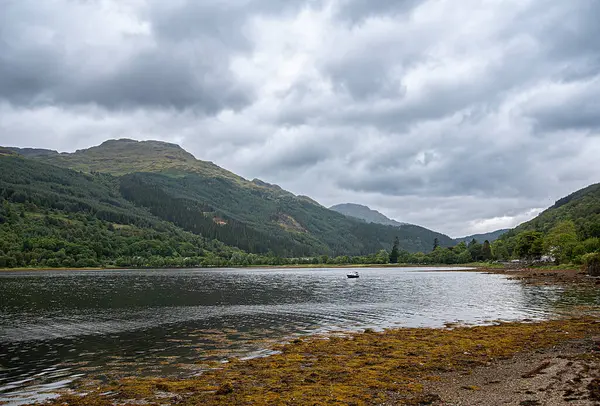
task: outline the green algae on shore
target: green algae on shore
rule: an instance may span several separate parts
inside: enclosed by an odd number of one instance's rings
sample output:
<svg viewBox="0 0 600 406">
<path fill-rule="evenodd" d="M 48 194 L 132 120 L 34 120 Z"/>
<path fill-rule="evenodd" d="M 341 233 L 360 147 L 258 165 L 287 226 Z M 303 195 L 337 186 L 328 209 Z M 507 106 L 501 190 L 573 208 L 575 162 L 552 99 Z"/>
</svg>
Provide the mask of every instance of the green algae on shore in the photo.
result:
<svg viewBox="0 0 600 406">
<path fill-rule="evenodd" d="M 510 357 L 520 352 L 536 350 L 569 340 L 600 334 L 600 323 L 591 317 L 535 323 L 502 323 L 493 326 L 461 327 L 453 329 L 427 329 L 411 328 L 354 334 L 341 337 L 336 336 L 299 339 L 277 348 L 281 353 L 267 357 L 244 361 L 233 359 L 227 364 L 214 363 L 201 376 L 189 379 L 129 378 L 101 387 L 81 388 L 85 395 L 64 395 L 53 404 L 84 405 L 140 404 L 157 404 L 174 403 L 188 405 L 258 405 L 277 404 L 300 405 L 358 405 L 384 403 L 393 397 L 395 403 L 418 404 L 424 397 L 422 382 L 438 379 L 437 374 L 452 371 L 469 372 L 475 367 Z"/>
</svg>

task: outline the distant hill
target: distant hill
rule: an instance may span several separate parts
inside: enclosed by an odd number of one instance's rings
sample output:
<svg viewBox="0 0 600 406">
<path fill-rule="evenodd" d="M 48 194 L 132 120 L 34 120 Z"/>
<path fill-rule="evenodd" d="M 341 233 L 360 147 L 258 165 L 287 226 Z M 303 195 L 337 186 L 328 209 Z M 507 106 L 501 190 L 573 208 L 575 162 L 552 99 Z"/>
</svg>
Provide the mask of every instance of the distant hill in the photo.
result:
<svg viewBox="0 0 600 406">
<path fill-rule="evenodd" d="M 454 241 L 446 235 L 418 226 L 406 223 L 399 222 L 389 218 L 377 211 L 363 205 L 351 203 L 337 204 L 329 208 L 348 217 L 359 219 L 367 223 L 391 226 L 405 230 L 416 228 L 420 229 L 422 233 L 427 235 L 429 240 L 433 242 L 436 237 L 441 246 L 450 246 L 454 245 Z M 426 247 L 425 252 L 432 250 Z"/>
<path fill-rule="evenodd" d="M 478 242 L 482 243 L 487 240 L 487 241 L 492 242 L 496 240 L 501 236 L 511 230 L 509 229 L 501 229 L 488 233 L 476 234 L 464 237 L 457 238 L 455 239 L 456 243 L 464 242 L 468 243 L 474 239 Z"/>
<path fill-rule="evenodd" d="M 345 203 L 336 205 L 330 207 L 330 209 L 345 215 L 363 220 L 369 223 L 374 223 L 395 226 L 401 226 L 408 223 L 402 223 L 387 217 L 381 213 L 366 206 L 352 203 Z"/>
<path fill-rule="evenodd" d="M 107 141 L 98 146 L 69 153 L 45 150 L 10 148 L 24 161 L 32 160 L 50 175 L 60 167 L 74 170 L 68 177 L 76 177 L 75 173 L 81 172 L 102 178 L 116 188 L 106 192 L 98 192 L 87 197 L 91 213 L 97 213 L 96 204 L 112 200 L 118 208 L 132 205 L 156 219 L 174 225 L 178 230 L 218 241 L 228 247 L 236 247 L 251 253 L 270 254 L 286 257 L 321 255 L 360 255 L 374 253 L 382 249 L 390 249 L 395 236 L 400 239 L 400 247 L 411 252 L 430 251 L 436 237 L 442 246 L 452 245 L 453 241 L 448 237 L 415 225 L 406 225 L 399 228 L 360 221 L 326 208 L 306 196 L 298 196 L 277 186 L 257 179 L 249 181 L 210 162 L 199 160 L 176 144 L 154 141 L 137 141 L 124 139 Z M 19 187 L 26 196 L 34 194 L 34 183 L 28 186 L 26 175 L 22 175 L 23 179 Z M 60 176 L 52 186 L 51 176 L 43 188 L 47 190 L 62 190 Z M 0 180 L 9 186 L 13 181 L 6 171 L 0 174 Z"/>
</svg>

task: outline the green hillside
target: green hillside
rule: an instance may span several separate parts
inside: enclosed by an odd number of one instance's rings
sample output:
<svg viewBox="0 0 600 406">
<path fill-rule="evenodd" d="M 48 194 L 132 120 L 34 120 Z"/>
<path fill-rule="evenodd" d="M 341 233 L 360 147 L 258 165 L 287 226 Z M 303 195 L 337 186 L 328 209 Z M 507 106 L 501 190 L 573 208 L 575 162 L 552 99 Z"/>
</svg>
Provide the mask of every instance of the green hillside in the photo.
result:
<svg viewBox="0 0 600 406">
<path fill-rule="evenodd" d="M 353 220 L 326 208 L 306 197 L 299 197 L 278 187 L 259 180 L 249 181 L 211 163 L 198 160 L 177 145 L 154 141 L 110 140 L 99 146 L 69 154 L 49 151 L 13 149 L 13 150 L 38 161 L 89 173 L 106 173 L 114 176 L 114 181 L 118 183 L 119 195 L 138 208 L 144 208 L 157 218 L 168 221 L 182 229 L 251 252 L 264 254 L 271 253 L 281 256 L 342 255 L 363 255 L 390 248 L 395 237 L 399 236 L 401 248 L 411 252 L 431 250 L 437 237 L 441 245 L 452 245 L 452 240 L 448 237 L 417 226 L 408 226 L 401 229 Z"/>
<path fill-rule="evenodd" d="M 600 251 L 600 184 L 594 184 L 559 200 L 552 206 L 530 221 L 526 222 L 511 230 L 502 236 L 492 245 L 495 255 L 499 258 L 535 258 L 545 255 L 552 256 L 558 262 L 570 262 L 581 263 L 586 254 Z"/>
<path fill-rule="evenodd" d="M 543 212 L 532 220 L 522 224 L 509 232 L 509 236 L 524 231 L 532 230 L 546 233 L 559 223 L 563 221 L 573 221 L 577 229 L 578 236 L 583 239 L 594 237 L 600 237 L 600 183 L 586 187 L 558 200 L 555 204 Z"/>
<path fill-rule="evenodd" d="M 186 266 L 209 265 L 224 263 L 239 250 L 183 230 L 124 199 L 119 192 L 120 183 L 118 178 L 102 174 L 88 175 L 23 158 L 0 150 L 0 267 L 37 266 L 90 267 L 102 265 L 125 266 Z"/>
</svg>

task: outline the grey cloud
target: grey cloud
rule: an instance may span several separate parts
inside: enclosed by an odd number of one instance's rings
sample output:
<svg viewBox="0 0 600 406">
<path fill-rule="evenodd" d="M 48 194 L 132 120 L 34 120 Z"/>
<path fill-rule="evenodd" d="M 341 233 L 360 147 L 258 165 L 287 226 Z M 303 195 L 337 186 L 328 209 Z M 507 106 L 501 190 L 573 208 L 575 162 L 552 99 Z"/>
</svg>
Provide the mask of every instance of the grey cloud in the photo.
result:
<svg viewBox="0 0 600 406">
<path fill-rule="evenodd" d="M 57 98 L 67 104 L 94 103 L 110 108 L 137 107 L 173 107 L 177 109 L 190 108 L 213 114 L 225 108 L 240 109 L 252 101 L 251 89 L 246 89 L 227 75 L 227 66 L 224 60 L 220 60 L 218 47 L 204 43 L 200 45 L 202 54 L 200 61 L 186 54 L 194 52 L 193 48 L 165 53 L 146 52 L 137 56 L 126 66 L 117 73 L 101 79 L 91 80 L 83 79 L 72 88 L 66 88 L 55 94 Z M 214 63 L 206 64 L 205 60 L 210 58 L 211 53 Z"/>
<path fill-rule="evenodd" d="M 407 90 L 402 84 L 395 81 L 389 73 L 389 68 L 387 59 L 380 56 L 386 52 L 382 50 L 380 55 L 359 55 L 352 59 L 347 59 L 335 62 L 325 67 L 328 74 L 332 82 L 340 92 L 348 92 L 355 100 L 379 98 L 388 99 L 401 99 Z"/>
<path fill-rule="evenodd" d="M 573 3 L 555 2 L 549 7 L 539 2 L 517 14 L 514 22 L 495 33 L 496 45 L 505 48 L 503 58 L 486 62 L 484 69 L 466 80 L 460 77 L 451 82 L 434 84 L 424 91 L 428 93 L 414 100 L 414 90 L 404 85 L 402 76 L 392 81 L 391 75 L 406 72 L 411 68 L 424 63 L 436 63 L 427 52 L 427 46 L 441 46 L 445 38 L 434 37 L 436 42 L 431 44 L 394 37 L 380 39 L 378 43 L 363 45 L 340 57 L 323 60 L 323 71 L 340 91 L 347 91 L 359 104 L 351 104 L 344 108 L 332 110 L 326 119 L 333 119 L 341 122 L 370 123 L 389 131 L 406 131 L 414 122 L 445 117 L 466 108 L 465 114 L 469 115 L 474 110 L 496 110 L 506 98 L 543 80 L 579 80 L 598 75 L 600 71 L 600 43 L 596 40 L 600 35 L 600 30 L 596 16 L 600 14 L 600 3 L 589 0 L 581 0 Z M 345 6 L 364 17 L 380 11 L 393 14 L 396 9 L 385 1 L 368 8 L 360 2 L 347 2 Z M 405 11 L 425 2 L 399 2 L 400 10 Z M 594 124 L 594 118 L 584 115 L 576 120 L 580 125 Z M 380 105 L 370 102 L 374 98 L 380 101 L 389 97 L 391 103 Z M 593 110 L 592 105 L 585 110 Z M 413 42 L 420 45 L 415 48 Z"/>
<path fill-rule="evenodd" d="M 338 13 L 339 18 L 354 23 L 359 23 L 372 16 L 396 16 L 399 14 L 407 13 L 425 1 L 422 0 L 342 0 Z"/>
<path fill-rule="evenodd" d="M 27 105 L 43 104 L 62 105 L 95 104 L 111 109 L 149 107 L 154 108 L 192 108 L 198 111 L 212 114 L 226 108 L 239 109 L 251 103 L 254 96 L 251 88 L 237 81 L 229 67 L 230 57 L 239 49 L 231 45 L 236 42 L 215 34 L 214 27 L 220 27 L 225 20 L 213 19 L 209 12 L 203 21 L 211 21 L 213 25 L 194 24 L 193 18 L 177 25 L 175 20 L 172 27 L 183 29 L 184 23 L 205 30 L 204 34 L 183 39 L 163 36 L 165 30 L 152 30 L 148 39 L 143 34 L 121 35 L 123 49 L 130 49 L 124 60 L 113 60 L 110 51 L 98 46 L 80 46 L 74 49 L 70 43 L 79 41 L 74 27 L 59 25 L 61 21 L 53 21 L 52 16 L 31 12 L 39 3 L 29 1 L 9 2 L 0 20 L 0 98 L 14 104 Z M 222 33 L 237 33 L 242 38 L 240 21 L 232 21 L 234 26 L 223 26 Z M 58 2 L 52 13 L 70 15 L 69 3 Z M 84 66 L 99 62 L 113 67 L 97 73 L 92 66 Z M 31 35 L 38 32 L 45 33 L 47 38 L 40 40 Z M 92 13 L 99 6 L 91 2 L 88 5 Z M 179 9 L 180 14 L 186 15 L 186 9 Z"/>
<path fill-rule="evenodd" d="M 385 152 L 371 157 L 365 157 L 366 165 L 359 165 L 357 170 L 351 176 L 337 177 L 337 185 L 343 189 L 362 192 L 379 193 L 390 196 L 412 196 L 435 197 L 476 196 L 483 199 L 490 198 L 526 198 L 530 199 L 547 194 L 549 181 L 544 173 L 539 173 L 537 168 L 532 166 L 532 162 L 552 161 L 559 158 L 567 161 L 576 159 L 579 149 L 560 147 L 562 157 L 552 156 L 557 152 L 546 147 L 549 144 L 556 144 L 556 140 L 551 138 L 538 139 L 532 138 L 525 142 L 516 142 L 508 148 L 500 148 L 485 138 L 469 138 L 469 145 L 451 146 L 452 136 L 448 143 L 440 144 L 433 152 L 423 151 L 420 163 L 416 163 L 414 151 L 403 154 L 402 150 Z"/>
<path fill-rule="evenodd" d="M 577 130 L 591 131 L 595 136 L 600 129 L 600 98 L 596 95 L 586 95 L 567 104 L 549 106 L 532 111 L 530 116 L 535 120 L 536 124 L 535 126 L 537 131 L 543 133 L 550 131 Z"/>
<path fill-rule="evenodd" d="M 597 19 L 600 14 L 600 3 L 594 0 L 576 0 L 568 3 L 559 2 L 553 3 L 546 12 L 549 17 L 542 20 L 544 24 L 539 24 L 539 13 L 537 20 L 535 14 L 530 15 L 529 23 L 538 22 L 531 27 L 539 27 L 539 37 L 546 40 L 542 43 L 549 57 L 556 61 L 560 60 L 571 62 L 565 65 L 563 74 L 588 72 L 595 76 L 600 68 L 600 42 L 596 39 L 600 38 L 600 26 Z M 576 78 L 582 75 L 575 75 Z"/>
<path fill-rule="evenodd" d="M 217 39 L 226 46 L 236 48 L 252 48 L 253 44 L 245 35 L 244 26 L 249 17 L 260 15 L 279 15 L 296 12 L 301 8 L 312 6 L 317 7 L 321 5 L 323 1 L 315 0 L 228 0 L 211 2 L 190 0 L 185 0 L 173 6 L 173 2 L 165 2 L 161 0 L 154 0 L 149 11 L 150 17 L 154 31 L 158 36 L 175 42 L 187 40 L 191 38 L 206 37 Z"/>
</svg>

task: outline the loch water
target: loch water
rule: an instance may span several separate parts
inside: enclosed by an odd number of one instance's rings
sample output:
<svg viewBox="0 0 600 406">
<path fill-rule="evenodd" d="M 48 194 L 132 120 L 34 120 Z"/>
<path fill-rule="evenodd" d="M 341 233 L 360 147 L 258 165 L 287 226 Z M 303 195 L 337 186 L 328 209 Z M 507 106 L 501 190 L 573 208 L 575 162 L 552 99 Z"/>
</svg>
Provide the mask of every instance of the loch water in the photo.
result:
<svg viewBox="0 0 600 406">
<path fill-rule="evenodd" d="M 558 316 L 575 306 L 600 304 L 600 293 L 579 294 L 554 286 L 527 286 L 501 275 L 442 268 L 361 268 L 359 279 L 347 279 L 346 274 L 351 270 L 342 268 L 312 269 L 251 269 L 128 270 L 0 272 L 0 403 L 17 404 L 43 400 L 83 379 L 105 381 L 131 375 L 166 376 L 192 376 L 201 372 L 203 360 L 224 360 L 231 356 L 246 357 L 268 355 L 273 343 L 304 335 L 337 331 L 421 326 L 440 327 L 447 323 L 483 324 L 499 320 L 541 319 Z"/>
</svg>

